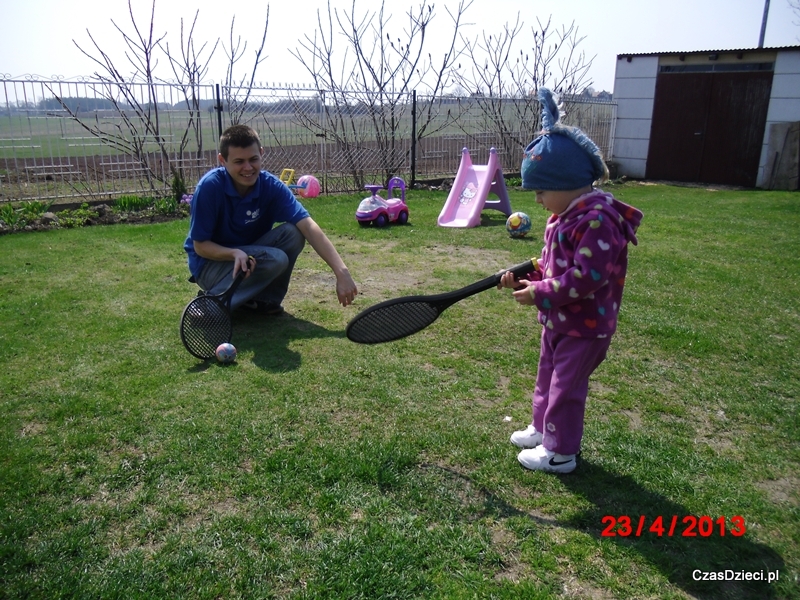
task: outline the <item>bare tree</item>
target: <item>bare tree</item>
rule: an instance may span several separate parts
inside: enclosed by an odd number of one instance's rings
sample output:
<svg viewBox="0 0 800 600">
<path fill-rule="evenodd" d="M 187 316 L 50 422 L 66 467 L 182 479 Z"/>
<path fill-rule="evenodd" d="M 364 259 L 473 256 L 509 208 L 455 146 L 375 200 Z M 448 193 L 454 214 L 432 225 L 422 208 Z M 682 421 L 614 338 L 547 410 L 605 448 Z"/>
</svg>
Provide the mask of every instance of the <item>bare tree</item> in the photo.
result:
<svg viewBox="0 0 800 600">
<path fill-rule="evenodd" d="M 130 0 L 128 7 L 134 34 L 130 35 L 112 20 L 112 24 L 121 35 L 126 48 L 125 55 L 128 65 L 132 70 L 130 75 L 124 75 L 116 65 L 113 58 L 102 49 L 89 31 L 87 32 L 96 52 L 96 56 L 85 50 L 73 39 L 77 48 L 101 68 L 93 76 L 98 82 L 95 88 L 96 93 L 111 102 L 119 119 L 106 121 L 97 116 L 92 120 L 82 118 L 74 111 L 54 92 L 56 98 L 71 117 L 89 133 L 108 145 L 135 159 L 142 169 L 150 188 L 155 190 L 159 181 L 164 182 L 163 170 L 159 168 L 148 149 L 152 144 L 156 145 L 163 160 L 172 176 L 180 178 L 180 174 L 170 163 L 170 157 L 166 139 L 161 132 L 159 106 L 154 73 L 158 61 L 155 53 L 166 34 L 156 37 L 154 30 L 155 0 L 152 4 L 149 27 L 143 32 L 134 18 Z"/>
<path fill-rule="evenodd" d="M 385 182 L 407 161 L 408 148 L 401 143 L 402 131 L 411 125 L 411 91 L 422 88 L 432 95 L 440 95 L 450 81 L 452 66 L 461 52 L 458 43 L 464 13 L 473 0 L 460 0 L 455 11 L 447 9 L 452 25 L 450 31 L 449 44 L 440 60 L 426 52 L 428 36 L 435 13 L 432 5 L 422 3 L 406 11 L 401 36 L 395 37 L 398 30 L 383 1 L 375 11 L 359 15 L 354 0 L 349 11 L 331 10 L 329 3 L 327 13 L 317 11 L 317 29 L 299 41 L 299 47 L 292 52 L 311 77 L 320 96 L 321 111 L 299 110 L 296 115 L 300 125 L 334 142 L 340 154 L 344 170 L 349 173 L 356 188 L 364 187 L 367 172 L 372 169 L 380 173 Z M 336 45 L 337 35 L 346 41 L 344 51 L 338 56 Z M 426 133 L 427 120 L 418 130 L 418 136 Z"/>
<path fill-rule="evenodd" d="M 559 30 L 551 30 L 551 19 L 544 23 L 537 19 L 538 27 L 532 27 L 533 46 L 522 50 L 520 36 L 524 27 L 518 14 L 513 24 L 506 23 L 499 35 L 483 33 L 475 39 L 466 41 L 466 60 L 469 67 L 455 71 L 455 78 L 460 86 L 473 92 L 472 101 L 479 107 L 488 131 L 492 131 L 505 152 L 510 153 L 528 144 L 539 128 L 540 112 L 536 94 L 540 86 L 548 86 L 559 94 L 569 113 L 570 99 L 592 83 L 587 76 L 593 59 L 586 59 L 585 54 L 577 48 L 585 38 L 578 36 L 578 28 L 574 23 Z"/>
<path fill-rule="evenodd" d="M 220 42 L 195 44 L 195 31 L 199 10 L 187 31 L 181 18 L 180 52 L 173 52 L 166 40 L 167 33 L 155 34 L 155 16 L 156 0 L 152 0 L 149 22 L 143 28 L 134 17 L 131 0 L 127 0 L 132 33 L 127 32 L 112 19 L 113 26 L 121 36 L 124 44 L 124 62 L 114 57 L 103 49 L 87 29 L 93 49 L 84 49 L 76 40 L 72 41 L 80 51 L 98 65 L 99 69 L 93 74 L 95 92 L 113 104 L 115 119 L 103 119 L 95 113 L 94 118 L 87 118 L 71 108 L 55 91 L 50 90 L 70 117 L 80 124 L 83 129 L 103 143 L 132 158 L 142 171 L 151 190 L 158 190 L 171 183 L 173 194 L 178 198 L 186 189 L 184 168 L 186 151 L 193 141 L 199 157 L 203 154 L 200 96 L 201 83 L 208 72 L 210 62 Z M 231 23 L 231 48 L 225 48 L 229 61 L 226 95 L 233 123 L 245 111 L 266 38 L 268 18 L 252 71 L 238 82 L 234 81 L 235 65 L 246 50 L 240 39 L 234 44 L 233 19 Z M 167 82 L 156 75 L 160 57 L 166 57 L 176 81 L 168 84 L 180 90 L 189 114 L 182 132 L 173 139 L 162 124 L 163 103 L 159 102 L 158 88 Z M 243 99 L 238 96 L 240 89 L 246 90 Z"/>
</svg>

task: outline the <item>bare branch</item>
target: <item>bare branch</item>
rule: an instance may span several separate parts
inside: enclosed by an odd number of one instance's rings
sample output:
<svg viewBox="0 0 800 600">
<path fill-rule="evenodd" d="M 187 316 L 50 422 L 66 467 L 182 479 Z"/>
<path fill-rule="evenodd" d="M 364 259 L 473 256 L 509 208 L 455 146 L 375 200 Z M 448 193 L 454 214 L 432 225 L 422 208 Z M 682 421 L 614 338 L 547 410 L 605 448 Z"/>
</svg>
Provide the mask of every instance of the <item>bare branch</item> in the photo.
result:
<svg viewBox="0 0 800 600">
<path fill-rule="evenodd" d="M 265 19 L 261 42 L 255 53 L 253 64 L 249 71 L 236 80 L 236 64 L 244 57 L 247 47 L 247 41 L 242 45 L 241 36 L 235 37 L 234 31 L 235 15 L 232 19 L 229 36 L 230 48 L 223 45 L 223 49 L 228 59 L 225 90 L 225 99 L 229 109 L 230 121 L 231 125 L 240 123 L 244 114 L 248 109 L 248 105 L 258 69 L 267 56 L 262 56 L 266 43 L 269 20 L 269 5 L 267 5 L 267 11 Z"/>
</svg>

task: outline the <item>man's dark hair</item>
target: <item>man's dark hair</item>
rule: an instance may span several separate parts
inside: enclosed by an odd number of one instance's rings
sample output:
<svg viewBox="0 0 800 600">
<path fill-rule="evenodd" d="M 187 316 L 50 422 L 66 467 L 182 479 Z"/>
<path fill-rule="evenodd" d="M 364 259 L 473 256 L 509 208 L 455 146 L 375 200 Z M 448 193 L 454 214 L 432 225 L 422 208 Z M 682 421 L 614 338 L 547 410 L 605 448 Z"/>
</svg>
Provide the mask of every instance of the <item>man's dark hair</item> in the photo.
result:
<svg viewBox="0 0 800 600">
<path fill-rule="evenodd" d="M 256 131 L 247 125 L 234 125 L 224 131 L 220 139 L 219 148 L 219 152 L 225 160 L 227 160 L 230 147 L 247 148 L 254 144 L 254 143 L 261 147 L 260 139 Z"/>
</svg>

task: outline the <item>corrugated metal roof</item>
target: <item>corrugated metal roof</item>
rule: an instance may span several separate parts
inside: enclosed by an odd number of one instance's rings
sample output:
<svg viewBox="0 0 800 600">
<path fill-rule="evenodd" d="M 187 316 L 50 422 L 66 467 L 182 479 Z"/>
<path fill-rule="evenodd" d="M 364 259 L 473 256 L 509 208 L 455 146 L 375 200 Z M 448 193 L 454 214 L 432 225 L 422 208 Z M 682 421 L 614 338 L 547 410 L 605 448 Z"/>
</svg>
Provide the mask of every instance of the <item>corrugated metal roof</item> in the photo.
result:
<svg viewBox="0 0 800 600">
<path fill-rule="evenodd" d="M 800 45 L 795 45 L 791 46 L 777 46 L 758 48 L 724 49 L 697 50 L 685 51 L 676 50 L 672 51 L 651 52 L 641 53 L 623 53 L 617 54 L 617 59 L 630 57 L 645 56 L 682 55 L 710 54 L 714 53 L 723 54 L 751 53 L 756 52 L 771 51 L 800 50 Z"/>
</svg>

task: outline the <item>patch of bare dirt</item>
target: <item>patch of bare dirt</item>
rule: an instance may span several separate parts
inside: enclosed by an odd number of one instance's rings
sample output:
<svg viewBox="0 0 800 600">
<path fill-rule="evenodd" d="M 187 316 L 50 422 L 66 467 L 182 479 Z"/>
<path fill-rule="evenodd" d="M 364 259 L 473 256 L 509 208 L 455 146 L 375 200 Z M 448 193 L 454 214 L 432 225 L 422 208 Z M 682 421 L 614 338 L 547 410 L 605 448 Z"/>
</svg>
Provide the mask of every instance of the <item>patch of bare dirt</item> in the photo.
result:
<svg viewBox="0 0 800 600">
<path fill-rule="evenodd" d="M 764 491 L 772 503 L 779 504 L 790 504 L 794 506 L 800 505 L 800 480 L 796 477 L 786 477 L 775 480 L 762 481 L 756 484 L 758 488 Z"/>
<path fill-rule="evenodd" d="M 24 424 L 20 432 L 20 437 L 26 437 L 39 435 L 45 431 L 45 425 L 41 423 L 35 422 L 31 422 Z"/>
<path fill-rule="evenodd" d="M 451 291 L 452 285 L 445 287 L 435 273 L 439 269 L 450 272 L 456 269 L 464 269 L 475 273 L 474 278 L 463 283 L 466 285 L 510 266 L 513 262 L 509 252 L 487 251 L 475 248 L 446 245 L 433 245 L 424 247 L 426 258 L 423 264 L 410 264 L 403 259 L 404 253 L 392 253 L 393 244 L 365 242 L 353 236 L 334 236 L 332 240 L 338 251 L 353 270 L 352 274 L 359 288 L 360 295 L 371 301 L 379 301 L 405 295 Z M 303 290 L 307 298 L 325 301 L 330 299 L 330 290 L 335 288 L 335 277 L 324 263 L 306 246 L 292 276 L 292 285 Z"/>
</svg>

